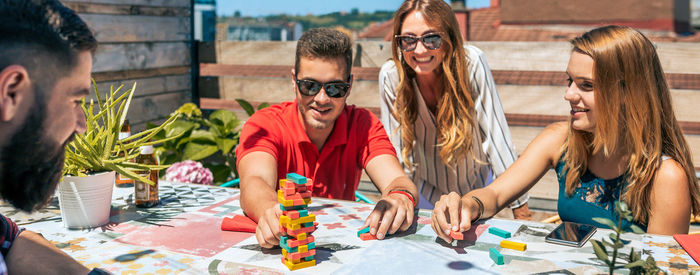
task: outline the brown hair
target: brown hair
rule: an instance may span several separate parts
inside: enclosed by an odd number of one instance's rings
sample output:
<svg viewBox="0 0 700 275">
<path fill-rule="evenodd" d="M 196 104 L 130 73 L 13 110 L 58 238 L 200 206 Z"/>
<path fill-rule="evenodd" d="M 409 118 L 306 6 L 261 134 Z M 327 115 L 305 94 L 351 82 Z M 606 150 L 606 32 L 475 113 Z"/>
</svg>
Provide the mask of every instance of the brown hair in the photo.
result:
<svg viewBox="0 0 700 275">
<path fill-rule="evenodd" d="M 346 76 L 350 76 L 352 64 L 352 43 L 349 37 L 340 31 L 328 28 L 313 28 L 303 33 L 297 43 L 295 61 L 295 72 L 299 72 L 299 63 L 301 57 L 310 58 L 320 58 L 326 60 L 330 60 L 339 58 L 345 60 L 346 70 Z"/>
<path fill-rule="evenodd" d="M 600 151 L 609 156 L 614 152 L 624 152 L 630 157 L 625 178 L 628 184 L 621 198 L 630 205 L 635 220 L 641 223 L 647 223 L 651 209 L 650 198 L 653 181 L 662 160 L 662 156 L 668 156 L 678 162 L 684 168 L 688 180 L 691 199 L 692 211 L 697 214 L 700 209 L 700 195 L 697 180 L 694 174 L 690 151 L 674 113 L 664 73 L 654 46 L 643 34 L 629 27 L 607 26 L 589 31 L 571 41 L 575 51 L 588 55 L 594 60 L 594 78 L 596 113 L 595 129 L 593 133 L 576 130 L 570 127 L 568 138 L 564 145 L 565 150 L 564 159 L 567 172 L 566 183 L 566 195 L 571 196 L 579 183 L 579 178 L 587 168 L 589 156 Z"/>
<path fill-rule="evenodd" d="M 438 103 L 436 120 L 441 159 L 447 166 L 454 167 L 456 163 L 464 159 L 470 151 L 474 137 L 474 104 L 469 87 L 469 79 L 467 62 L 463 47 L 463 43 L 456 18 L 450 6 L 442 0 L 406 0 L 394 14 L 394 35 L 400 35 L 404 18 L 412 12 L 420 12 L 431 26 L 435 28 L 443 39 L 442 47 L 445 52 L 441 67 L 442 73 L 440 80 L 443 84 L 444 90 Z M 408 162 L 408 156 L 412 150 L 415 135 L 413 126 L 417 117 L 417 99 L 411 83 L 416 73 L 404 62 L 396 38 L 392 42 L 393 60 L 397 68 L 400 82 L 397 89 L 397 96 L 394 105 L 396 111 L 392 114 L 400 124 L 402 142 L 405 146 L 401 152 L 404 160 Z"/>
</svg>

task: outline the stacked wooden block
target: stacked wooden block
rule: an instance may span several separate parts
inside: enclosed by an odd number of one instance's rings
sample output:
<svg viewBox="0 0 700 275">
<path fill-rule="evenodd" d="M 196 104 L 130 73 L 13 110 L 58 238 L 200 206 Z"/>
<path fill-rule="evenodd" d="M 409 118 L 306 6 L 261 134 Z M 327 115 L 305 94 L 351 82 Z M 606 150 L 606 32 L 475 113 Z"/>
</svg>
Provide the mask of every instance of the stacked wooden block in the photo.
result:
<svg viewBox="0 0 700 275">
<path fill-rule="evenodd" d="M 283 212 L 279 219 L 280 231 L 287 235 L 280 238 L 280 244 L 282 251 L 282 263 L 292 270 L 313 266 L 316 264 L 314 257 L 316 252 L 314 238 L 311 234 L 315 231 L 315 216 L 308 213 L 307 205 L 311 202 L 312 186 L 311 180 L 294 173 L 289 173 L 286 179 L 280 180 L 280 188 L 278 191 L 278 201 Z"/>
</svg>

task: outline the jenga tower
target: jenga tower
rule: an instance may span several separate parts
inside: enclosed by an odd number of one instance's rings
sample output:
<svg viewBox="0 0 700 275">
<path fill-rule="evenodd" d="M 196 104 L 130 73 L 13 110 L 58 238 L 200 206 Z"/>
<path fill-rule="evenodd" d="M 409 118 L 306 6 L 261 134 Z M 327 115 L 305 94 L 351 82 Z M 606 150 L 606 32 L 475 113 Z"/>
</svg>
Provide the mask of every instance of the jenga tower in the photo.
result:
<svg viewBox="0 0 700 275">
<path fill-rule="evenodd" d="M 282 263 L 292 270 L 313 266 L 316 264 L 314 257 L 316 253 L 314 239 L 311 235 L 315 230 L 315 215 L 309 214 L 307 209 L 308 205 L 311 201 L 312 187 L 312 181 L 295 173 L 288 173 L 286 179 L 280 180 L 280 190 L 278 190 L 278 200 L 283 213 L 280 217 L 279 221 L 280 225 L 280 231 L 287 235 L 280 238 L 280 244 L 282 251 Z"/>
</svg>

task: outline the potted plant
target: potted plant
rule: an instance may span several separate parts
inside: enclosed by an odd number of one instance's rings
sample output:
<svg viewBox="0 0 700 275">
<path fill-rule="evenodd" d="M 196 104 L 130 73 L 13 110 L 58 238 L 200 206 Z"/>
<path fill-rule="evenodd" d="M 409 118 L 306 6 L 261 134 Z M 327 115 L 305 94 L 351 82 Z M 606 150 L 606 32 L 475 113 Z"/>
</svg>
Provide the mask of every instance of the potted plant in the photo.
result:
<svg viewBox="0 0 700 275">
<path fill-rule="evenodd" d="M 63 178 L 58 187 L 60 208 L 64 223 L 68 228 L 80 228 L 100 226 L 108 222 L 115 176 L 115 171 L 127 177 L 155 185 L 149 178 L 140 176 L 137 172 L 144 171 L 166 169 L 168 165 L 150 165 L 138 164 L 130 161 L 140 155 L 140 146 L 151 145 L 177 138 L 178 134 L 166 133 L 166 137 L 159 139 L 155 138 L 156 133 L 173 123 L 176 119 L 172 117 L 157 127 L 137 133 L 125 139 L 118 140 L 120 130 L 126 118 L 131 101 L 136 87 L 136 82 L 130 90 L 122 91 L 123 85 L 115 89 L 111 87 L 109 92 L 105 94 L 103 99 L 93 79 L 97 101 L 97 109 L 92 99 L 89 103 L 82 101 L 82 107 L 86 117 L 86 133 L 76 134 L 75 139 L 68 144 L 65 149 L 66 156 L 63 172 Z"/>
</svg>

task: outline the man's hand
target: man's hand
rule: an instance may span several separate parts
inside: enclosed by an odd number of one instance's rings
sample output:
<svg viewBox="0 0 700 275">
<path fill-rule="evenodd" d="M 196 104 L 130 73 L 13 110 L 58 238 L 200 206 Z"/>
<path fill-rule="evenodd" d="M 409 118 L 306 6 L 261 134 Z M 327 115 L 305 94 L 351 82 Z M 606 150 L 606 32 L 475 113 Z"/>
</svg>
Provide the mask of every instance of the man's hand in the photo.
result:
<svg viewBox="0 0 700 275">
<path fill-rule="evenodd" d="M 383 239 L 387 234 L 393 234 L 400 230 L 401 231 L 405 231 L 412 225 L 414 216 L 413 203 L 407 196 L 397 193 L 392 193 L 381 199 L 376 205 L 374 209 L 370 214 L 361 228 L 370 227 L 370 234 L 375 236 L 379 239 Z"/>
<path fill-rule="evenodd" d="M 283 235 L 279 228 L 279 218 L 282 213 L 282 211 L 278 204 L 272 207 L 265 210 L 263 214 L 258 221 L 258 224 L 256 228 L 256 238 L 260 246 L 264 248 L 271 248 L 276 245 L 279 245 L 279 240 Z"/>
<path fill-rule="evenodd" d="M 471 199 L 466 197 L 460 197 L 456 192 L 452 192 L 441 196 L 440 200 L 435 203 L 431 219 L 431 224 L 433 229 L 439 237 L 449 244 L 452 240 L 449 234 L 450 230 L 454 232 L 461 232 L 469 230 L 471 226 L 471 212 L 470 204 L 474 201 Z"/>
</svg>

